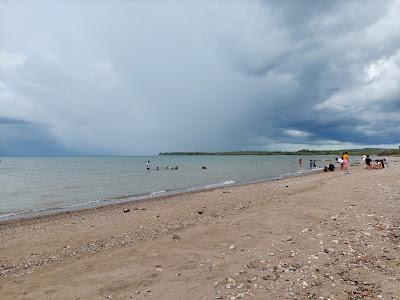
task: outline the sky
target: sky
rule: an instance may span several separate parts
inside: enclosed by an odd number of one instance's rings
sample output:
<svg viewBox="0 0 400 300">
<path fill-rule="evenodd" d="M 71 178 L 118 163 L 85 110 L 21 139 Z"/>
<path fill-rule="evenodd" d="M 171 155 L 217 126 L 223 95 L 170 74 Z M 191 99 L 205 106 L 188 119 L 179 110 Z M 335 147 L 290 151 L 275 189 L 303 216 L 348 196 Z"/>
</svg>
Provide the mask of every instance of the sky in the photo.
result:
<svg viewBox="0 0 400 300">
<path fill-rule="evenodd" d="M 332 149 L 370 147 L 399 147 L 400 136 L 400 0 L 320 1 L 255 1 L 243 0 L 224 1 L 88 0 L 28 1 L 0 0 L 0 155 L 61 155 L 65 154 L 106 155 L 140 155 L 171 151 L 290 150 L 307 149 Z"/>
</svg>

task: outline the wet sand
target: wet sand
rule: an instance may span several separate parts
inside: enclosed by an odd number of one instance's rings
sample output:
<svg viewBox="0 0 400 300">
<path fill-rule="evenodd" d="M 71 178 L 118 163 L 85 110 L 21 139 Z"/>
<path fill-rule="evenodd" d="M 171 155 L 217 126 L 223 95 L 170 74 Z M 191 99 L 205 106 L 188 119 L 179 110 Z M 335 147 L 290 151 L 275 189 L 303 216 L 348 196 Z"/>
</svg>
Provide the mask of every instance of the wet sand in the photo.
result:
<svg viewBox="0 0 400 300">
<path fill-rule="evenodd" d="M 366 170 L 362 167 L 354 167 L 348 176 L 339 171 L 235 187 L 230 187 L 133 203 L 0 224 L 0 299 L 235 299 L 239 298 L 274 299 L 400 299 L 400 158 L 393 158 L 388 169 Z"/>
</svg>

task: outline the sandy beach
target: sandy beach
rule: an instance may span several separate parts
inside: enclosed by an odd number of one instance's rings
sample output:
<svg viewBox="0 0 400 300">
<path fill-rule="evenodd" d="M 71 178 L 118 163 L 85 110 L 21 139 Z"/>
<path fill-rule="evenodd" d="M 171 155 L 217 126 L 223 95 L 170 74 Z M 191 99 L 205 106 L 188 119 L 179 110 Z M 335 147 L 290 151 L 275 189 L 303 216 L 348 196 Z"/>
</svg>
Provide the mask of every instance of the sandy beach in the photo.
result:
<svg viewBox="0 0 400 300">
<path fill-rule="evenodd" d="M 240 298 L 263 299 L 400 299 L 400 158 L 392 158 L 388 169 L 366 170 L 363 166 L 353 167 L 348 175 L 338 171 L 234 187 L 229 187 L 145 201 L 0 224 L 0 299 L 236 299 Z"/>
</svg>

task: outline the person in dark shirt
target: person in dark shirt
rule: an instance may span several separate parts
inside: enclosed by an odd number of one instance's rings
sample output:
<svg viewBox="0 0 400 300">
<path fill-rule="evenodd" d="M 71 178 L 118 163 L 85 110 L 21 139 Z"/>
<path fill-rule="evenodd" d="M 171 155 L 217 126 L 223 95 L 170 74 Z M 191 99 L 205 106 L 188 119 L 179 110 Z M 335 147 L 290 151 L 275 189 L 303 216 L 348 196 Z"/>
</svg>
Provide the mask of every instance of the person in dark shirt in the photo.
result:
<svg viewBox="0 0 400 300">
<path fill-rule="evenodd" d="M 371 165 L 372 160 L 371 159 L 369 155 L 367 155 L 365 160 L 366 166 L 367 164 L 367 169 L 372 169 L 373 167 Z"/>
</svg>

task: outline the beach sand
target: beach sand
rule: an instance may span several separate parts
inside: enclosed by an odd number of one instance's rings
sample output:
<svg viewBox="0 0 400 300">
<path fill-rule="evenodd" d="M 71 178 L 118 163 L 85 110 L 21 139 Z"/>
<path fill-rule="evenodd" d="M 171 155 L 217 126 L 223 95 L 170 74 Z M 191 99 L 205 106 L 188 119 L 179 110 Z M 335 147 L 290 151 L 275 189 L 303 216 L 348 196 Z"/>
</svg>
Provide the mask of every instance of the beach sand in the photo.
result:
<svg viewBox="0 0 400 300">
<path fill-rule="evenodd" d="M 241 298 L 266 299 L 400 299 L 400 159 L 393 158 L 388 169 L 366 170 L 361 166 L 353 168 L 348 176 L 338 171 L 234 187 L 230 187 L 127 204 L 111 206 L 15 222 L 0 224 L 0 299 L 236 299 Z"/>
</svg>

